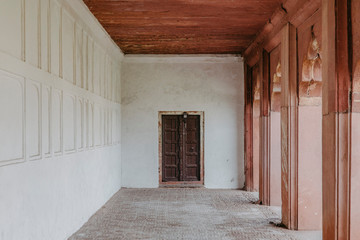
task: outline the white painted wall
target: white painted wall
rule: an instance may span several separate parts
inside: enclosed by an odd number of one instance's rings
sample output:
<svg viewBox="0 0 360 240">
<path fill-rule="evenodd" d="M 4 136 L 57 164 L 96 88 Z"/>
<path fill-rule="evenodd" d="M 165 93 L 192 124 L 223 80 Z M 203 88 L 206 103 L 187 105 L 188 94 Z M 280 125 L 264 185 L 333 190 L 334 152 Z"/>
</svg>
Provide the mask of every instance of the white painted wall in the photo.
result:
<svg viewBox="0 0 360 240">
<path fill-rule="evenodd" d="M 122 67 L 122 129 L 122 182 L 124 187 L 138 187 L 155 188 L 159 186 L 158 167 L 158 111 L 205 111 L 205 188 L 242 188 L 244 184 L 244 164 L 243 121 L 244 117 L 243 64 L 241 58 L 229 56 L 148 56 L 126 55 Z"/>
<path fill-rule="evenodd" d="M 42 240 L 65 239 L 74 232 L 121 187 L 120 106 L 120 63 L 123 57 L 122 53 L 91 14 L 81 0 L 2 0 L 0 10 L 0 161 L 0 240 L 25 240 L 29 239 Z"/>
</svg>

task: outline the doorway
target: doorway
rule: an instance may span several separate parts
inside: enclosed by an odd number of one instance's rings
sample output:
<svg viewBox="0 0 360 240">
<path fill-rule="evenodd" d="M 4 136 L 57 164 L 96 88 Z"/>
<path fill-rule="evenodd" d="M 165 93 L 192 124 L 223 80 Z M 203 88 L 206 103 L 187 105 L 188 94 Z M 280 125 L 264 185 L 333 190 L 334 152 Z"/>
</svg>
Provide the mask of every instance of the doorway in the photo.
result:
<svg viewBox="0 0 360 240">
<path fill-rule="evenodd" d="M 159 167 L 160 185 L 187 185 L 191 184 L 198 185 L 203 185 L 203 139 L 202 135 L 203 121 L 203 112 L 161 112 L 159 115 L 159 154 L 160 158 L 159 161 L 160 169 Z"/>
</svg>

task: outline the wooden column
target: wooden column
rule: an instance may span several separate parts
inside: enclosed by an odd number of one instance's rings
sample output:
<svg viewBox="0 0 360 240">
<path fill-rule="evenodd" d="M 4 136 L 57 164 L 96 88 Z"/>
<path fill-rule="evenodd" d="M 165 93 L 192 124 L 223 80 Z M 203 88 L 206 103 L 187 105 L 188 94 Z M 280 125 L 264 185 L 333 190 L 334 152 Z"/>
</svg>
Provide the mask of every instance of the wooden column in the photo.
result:
<svg viewBox="0 0 360 240">
<path fill-rule="evenodd" d="M 270 162 L 269 160 L 270 168 L 269 178 L 270 184 L 270 194 L 269 192 L 270 201 L 269 205 L 274 206 L 281 206 L 281 112 L 281 54 L 281 43 L 273 49 L 272 49 L 269 56 L 270 60 L 270 106 L 270 110 L 269 142 L 269 154 Z"/>
<path fill-rule="evenodd" d="M 358 143 L 360 139 L 359 123 L 360 117 L 357 110 L 356 87 L 359 80 L 356 70 L 357 61 L 356 57 L 359 50 L 359 35 L 356 35 L 356 29 L 352 28 L 352 24 L 356 24 L 360 16 L 359 7 L 359 2 L 355 0 L 322 0 L 323 39 L 323 77 L 324 81 L 323 92 L 323 212 L 323 239 L 330 240 L 353 240 L 360 239 L 360 208 L 358 204 L 360 196 L 359 182 L 360 158 Z"/>
<path fill-rule="evenodd" d="M 252 83 L 253 87 L 252 91 L 253 96 L 252 109 L 252 122 L 253 146 L 252 144 L 253 150 L 252 168 L 253 174 L 252 172 L 253 180 L 252 178 L 253 184 L 253 191 L 259 191 L 260 169 L 260 115 L 261 111 L 260 106 L 260 81 L 261 77 L 260 74 L 260 70 L 259 63 L 252 68 Z"/>
<path fill-rule="evenodd" d="M 270 58 L 269 53 L 264 50 L 261 58 L 260 59 L 260 77 L 261 75 L 260 84 L 260 134 L 260 171 L 259 194 L 260 202 L 265 205 L 270 205 L 270 172 L 270 121 L 269 115 L 270 111 L 270 95 L 269 66 L 269 62 Z"/>
<path fill-rule="evenodd" d="M 245 114 L 245 140 L 244 138 L 245 144 L 245 177 L 246 175 L 245 184 L 245 188 L 248 192 L 253 190 L 253 172 L 252 165 L 253 157 L 252 136 L 253 132 L 252 127 L 252 83 L 251 78 L 252 80 L 252 74 L 251 69 L 245 62 L 244 66 L 244 70 L 245 76 L 244 75 L 245 83 L 245 110 L 244 108 Z"/>
<path fill-rule="evenodd" d="M 245 189 L 248 191 L 259 191 L 259 167 L 260 151 L 259 147 L 260 143 L 260 128 L 259 130 L 260 122 L 260 92 L 259 71 L 259 67 L 258 65 L 250 67 L 248 64 L 245 64 L 245 159 L 245 172 L 246 176 Z"/>
<path fill-rule="evenodd" d="M 285 226 L 290 229 L 298 229 L 298 199 L 297 195 L 298 189 L 297 179 L 298 175 L 297 164 L 297 127 L 298 123 L 297 116 L 297 107 L 298 103 L 297 96 L 297 83 L 296 34 L 296 28 L 289 23 L 283 28 L 282 34 L 281 49 L 281 69 L 282 67 L 281 96 L 281 163 L 282 191 L 282 221 Z"/>
</svg>

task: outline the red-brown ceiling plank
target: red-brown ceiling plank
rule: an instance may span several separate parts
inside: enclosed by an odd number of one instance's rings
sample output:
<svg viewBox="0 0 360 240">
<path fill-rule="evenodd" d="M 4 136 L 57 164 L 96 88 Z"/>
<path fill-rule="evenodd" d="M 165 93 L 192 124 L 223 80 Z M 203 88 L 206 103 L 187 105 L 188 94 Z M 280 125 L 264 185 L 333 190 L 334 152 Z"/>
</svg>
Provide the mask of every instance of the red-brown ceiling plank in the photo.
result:
<svg viewBox="0 0 360 240">
<path fill-rule="evenodd" d="M 272 15 L 274 10 L 280 6 L 282 0 L 199 0 L 195 1 L 190 0 L 83 0 L 88 7 L 110 35 L 125 53 L 175 53 L 179 54 L 184 53 L 188 54 L 205 53 L 240 53 L 248 46 L 255 35 Z"/>
</svg>

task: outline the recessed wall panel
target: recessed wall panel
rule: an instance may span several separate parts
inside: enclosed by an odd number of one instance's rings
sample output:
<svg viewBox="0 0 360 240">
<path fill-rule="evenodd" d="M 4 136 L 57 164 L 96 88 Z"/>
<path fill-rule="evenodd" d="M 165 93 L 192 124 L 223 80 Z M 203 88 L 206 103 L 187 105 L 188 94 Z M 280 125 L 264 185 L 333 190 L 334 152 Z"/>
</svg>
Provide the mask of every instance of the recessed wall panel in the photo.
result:
<svg viewBox="0 0 360 240">
<path fill-rule="evenodd" d="M 0 71 L 0 110 L 1 114 L 0 123 L 0 166 L 12 163 L 19 162 L 24 160 L 24 96 L 24 79 L 20 77 Z"/>
<path fill-rule="evenodd" d="M 108 109 L 104 109 L 104 115 L 103 113 L 104 117 L 104 144 L 102 145 L 106 145 L 104 146 L 108 145 L 108 125 L 109 127 L 108 120 Z"/>
<path fill-rule="evenodd" d="M 112 139 L 112 142 L 113 144 L 117 142 L 117 114 L 116 110 L 112 110 L 112 136 L 111 135 Z"/>
<path fill-rule="evenodd" d="M 75 49 L 76 49 L 75 74 L 75 81 L 77 86 L 82 87 L 84 86 L 83 81 L 83 41 L 83 31 L 80 25 L 76 24 L 76 37 L 75 35 L 76 40 L 76 44 Z"/>
<path fill-rule="evenodd" d="M 105 94 L 105 72 L 106 58 L 104 53 L 102 49 L 100 49 L 100 72 L 99 81 L 100 81 L 99 85 L 100 89 L 99 88 L 100 94 L 100 96 L 104 97 L 105 96 L 104 92 Z"/>
<path fill-rule="evenodd" d="M 49 31 L 49 26 L 50 24 L 49 19 L 50 15 L 49 10 L 49 4 L 50 0 L 40 0 L 40 12 L 41 10 L 40 17 L 40 58 L 41 68 L 46 71 L 49 71 L 49 36 L 50 38 Z"/>
<path fill-rule="evenodd" d="M 59 155 L 62 154 L 62 148 L 63 150 L 62 143 L 62 93 L 61 91 L 57 89 L 53 89 L 52 92 L 52 119 L 51 117 L 52 123 L 52 144 L 53 150 L 55 155 Z"/>
<path fill-rule="evenodd" d="M 112 111 L 110 108 L 108 111 L 108 144 L 111 145 L 112 145 L 112 122 L 113 120 L 112 115 Z"/>
<path fill-rule="evenodd" d="M 105 117 L 106 117 L 105 111 L 106 113 L 105 109 L 102 109 L 101 107 L 100 112 L 101 121 L 100 128 L 101 140 L 101 144 L 102 146 L 105 145 L 105 141 L 106 127 L 106 121 Z"/>
<path fill-rule="evenodd" d="M 83 30 L 83 34 L 82 51 L 82 57 L 83 75 L 83 85 L 82 87 L 87 90 L 89 90 L 88 81 L 88 65 L 89 67 L 88 58 L 88 37 L 87 33 Z"/>
<path fill-rule="evenodd" d="M 116 70 L 114 62 L 112 62 L 111 65 L 111 88 L 110 86 L 111 92 L 111 98 L 109 98 L 113 101 L 115 101 L 115 97 L 116 87 L 115 82 L 116 84 Z"/>
<path fill-rule="evenodd" d="M 63 128 L 64 144 L 64 148 L 65 152 L 74 152 L 75 150 L 75 144 L 76 122 L 76 101 L 75 96 L 64 93 L 63 98 L 64 98 L 63 109 Z"/>
<path fill-rule="evenodd" d="M 1 0 L 0 15 L 0 27 L 1 31 L 0 44 L 0 50 L 9 54 L 16 57 L 16 58 L 21 59 L 22 55 L 22 16 L 22 0 Z"/>
<path fill-rule="evenodd" d="M 101 66 L 101 56 L 100 49 L 96 43 L 94 43 L 94 54 L 93 59 L 94 57 L 94 62 L 93 81 L 94 93 L 98 95 L 100 95 L 100 84 Z"/>
<path fill-rule="evenodd" d="M 89 102 L 88 107 L 88 144 L 89 148 L 93 148 L 94 146 L 94 104 Z"/>
<path fill-rule="evenodd" d="M 27 128 L 26 134 L 27 142 L 26 140 L 27 151 L 27 155 L 30 160 L 40 159 L 42 154 L 41 153 L 41 85 L 38 83 L 27 79 L 26 84 L 26 130 Z"/>
<path fill-rule="evenodd" d="M 83 136 L 84 144 L 84 148 L 89 148 L 89 116 L 89 102 L 88 100 L 84 100 L 84 129 Z"/>
<path fill-rule="evenodd" d="M 83 150 L 84 146 L 84 133 L 83 135 L 84 129 L 84 103 L 83 99 L 79 98 L 77 100 L 76 118 L 76 122 L 77 122 L 76 126 L 77 136 L 76 134 L 77 146 L 78 150 Z"/>
<path fill-rule="evenodd" d="M 87 66 L 87 80 L 88 90 L 92 92 L 94 92 L 94 77 L 93 79 L 94 71 L 94 43 L 91 37 L 89 36 L 88 35 L 87 42 L 87 60 L 88 58 Z"/>
<path fill-rule="evenodd" d="M 101 123 L 102 117 L 100 106 L 97 104 L 95 104 L 94 107 L 94 143 L 96 147 L 102 146 L 101 145 L 102 139 L 101 135 L 102 135 Z"/>
<path fill-rule="evenodd" d="M 39 67 L 39 51 L 40 41 L 39 37 L 40 31 L 39 24 L 40 16 L 40 0 L 24 0 L 25 6 L 25 58 L 27 62 L 34 66 Z"/>
<path fill-rule="evenodd" d="M 50 20 L 51 24 L 50 26 L 51 32 L 50 30 L 51 42 L 51 54 L 50 52 L 51 58 L 51 72 L 59 77 L 60 73 L 60 60 L 61 56 L 60 54 L 61 44 L 60 40 L 61 22 L 60 23 L 61 17 L 61 8 L 59 4 L 56 0 L 50 0 Z"/>
<path fill-rule="evenodd" d="M 51 117 L 51 89 L 49 86 L 43 85 L 42 88 L 42 145 L 43 155 L 48 158 L 51 154 L 51 123 L 50 125 Z"/>
<path fill-rule="evenodd" d="M 64 79 L 72 83 L 76 83 L 74 81 L 74 74 L 75 72 L 74 65 L 75 35 L 75 22 L 74 20 L 64 8 L 62 11 L 62 62 L 63 70 L 62 74 Z"/>
</svg>

